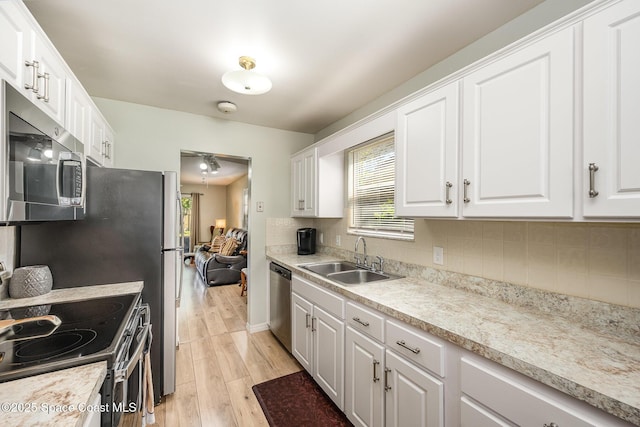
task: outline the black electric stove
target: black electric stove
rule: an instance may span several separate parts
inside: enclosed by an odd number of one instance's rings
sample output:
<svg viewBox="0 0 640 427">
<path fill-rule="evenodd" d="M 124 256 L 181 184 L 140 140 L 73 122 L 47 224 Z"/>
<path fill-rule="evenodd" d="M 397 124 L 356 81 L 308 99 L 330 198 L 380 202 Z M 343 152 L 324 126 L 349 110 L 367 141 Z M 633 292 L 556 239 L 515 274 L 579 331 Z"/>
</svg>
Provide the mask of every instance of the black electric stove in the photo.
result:
<svg viewBox="0 0 640 427">
<path fill-rule="evenodd" d="M 123 339 L 123 330 L 135 307 L 139 296 L 135 294 L 129 294 L 71 302 L 28 307 L 8 310 L 4 315 L 14 319 L 21 319 L 45 315 L 56 315 L 61 321 L 60 326 L 51 333 L 54 328 L 50 322 L 46 321 L 29 322 L 14 326 L 0 335 L 0 382 L 3 382 L 60 369 L 106 360 L 109 368 L 114 363 L 119 342 Z"/>
</svg>

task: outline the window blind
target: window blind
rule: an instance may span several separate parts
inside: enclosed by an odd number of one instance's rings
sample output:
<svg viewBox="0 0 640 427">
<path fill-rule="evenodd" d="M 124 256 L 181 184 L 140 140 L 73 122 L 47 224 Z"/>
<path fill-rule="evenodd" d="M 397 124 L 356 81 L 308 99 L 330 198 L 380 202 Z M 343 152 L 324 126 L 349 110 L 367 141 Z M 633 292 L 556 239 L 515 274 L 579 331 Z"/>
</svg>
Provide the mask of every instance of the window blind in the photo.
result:
<svg viewBox="0 0 640 427">
<path fill-rule="evenodd" d="M 383 236 L 402 235 L 406 237 L 412 237 L 414 230 L 414 224 L 412 219 L 395 217 L 394 199 L 395 195 L 395 145 L 393 132 L 361 145 L 349 151 L 349 196 L 350 218 L 350 231 Z"/>
</svg>

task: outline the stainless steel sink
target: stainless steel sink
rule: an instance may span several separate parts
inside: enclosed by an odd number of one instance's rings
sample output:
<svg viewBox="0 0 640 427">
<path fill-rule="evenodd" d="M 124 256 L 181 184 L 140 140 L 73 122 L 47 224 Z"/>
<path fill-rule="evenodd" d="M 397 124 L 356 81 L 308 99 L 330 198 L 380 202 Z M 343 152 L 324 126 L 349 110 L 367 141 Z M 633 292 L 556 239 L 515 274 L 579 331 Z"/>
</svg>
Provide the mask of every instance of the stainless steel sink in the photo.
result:
<svg viewBox="0 0 640 427">
<path fill-rule="evenodd" d="M 401 277 L 385 273 L 375 272 L 359 266 L 353 263 L 346 261 L 334 261 L 332 262 L 327 262 L 301 265 L 300 267 L 321 275 L 328 279 L 336 281 L 346 285 L 366 283 L 377 281 L 395 279 Z"/>
<path fill-rule="evenodd" d="M 321 263 L 302 265 L 301 267 L 321 275 L 326 276 L 333 273 L 355 270 L 359 269 L 355 264 L 345 261 L 337 261 L 335 262 L 331 262 Z"/>
<path fill-rule="evenodd" d="M 327 277 L 332 280 L 335 280 L 344 284 L 356 284 L 367 283 L 375 281 L 386 280 L 392 278 L 388 275 L 383 273 L 379 273 L 368 270 L 362 269 L 346 271 L 329 274 Z"/>
</svg>

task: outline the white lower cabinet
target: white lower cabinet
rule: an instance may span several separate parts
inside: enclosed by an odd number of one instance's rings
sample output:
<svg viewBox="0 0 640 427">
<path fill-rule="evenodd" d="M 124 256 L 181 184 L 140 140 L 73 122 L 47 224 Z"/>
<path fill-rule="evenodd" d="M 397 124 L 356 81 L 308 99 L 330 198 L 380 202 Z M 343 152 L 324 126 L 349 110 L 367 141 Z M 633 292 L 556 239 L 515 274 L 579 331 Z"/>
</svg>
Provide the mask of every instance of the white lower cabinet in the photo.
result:
<svg viewBox="0 0 640 427">
<path fill-rule="evenodd" d="M 570 426 L 575 427 L 614 427 L 631 425 L 587 404 L 535 381 L 507 368 L 473 355 L 463 355 L 460 361 L 461 407 L 461 427 L 503 426 L 560 427 Z"/>
<path fill-rule="evenodd" d="M 348 302 L 346 318 L 349 324 L 346 334 L 345 373 L 345 414 L 355 426 L 385 426 L 403 427 L 408 426 L 439 427 L 444 426 L 444 383 L 421 367 L 400 356 L 377 339 L 382 339 L 380 315 Z M 425 348 L 411 347 L 413 351 L 430 353 L 431 349 Z M 436 354 L 433 358 L 441 361 Z M 387 337 L 391 336 L 387 328 Z M 418 342 L 405 345 L 414 345 Z"/>
<path fill-rule="evenodd" d="M 367 337 L 349 326 L 346 332 L 345 377 L 345 412 L 350 421 L 356 426 L 382 426 L 384 421 L 384 407 L 383 402 L 384 396 L 383 381 L 380 380 L 384 363 L 385 350 L 383 345 Z"/>
<path fill-rule="evenodd" d="M 410 427 L 414 426 L 429 427 L 444 426 L 444 386 L 443 382 L 430 375 L 424 370 L 406 361 L 390 350 L 386 350 L 384 375 L 385 381 L 385 391 L 386 427 Z"/>
<path fill-rule="evenodd" d="M 344 339 L 343 302 L 342 298 L 293 275 L 292 282 L 292 351 L 293 355 L 341 410 L 344 410 Z"/>
</svg>

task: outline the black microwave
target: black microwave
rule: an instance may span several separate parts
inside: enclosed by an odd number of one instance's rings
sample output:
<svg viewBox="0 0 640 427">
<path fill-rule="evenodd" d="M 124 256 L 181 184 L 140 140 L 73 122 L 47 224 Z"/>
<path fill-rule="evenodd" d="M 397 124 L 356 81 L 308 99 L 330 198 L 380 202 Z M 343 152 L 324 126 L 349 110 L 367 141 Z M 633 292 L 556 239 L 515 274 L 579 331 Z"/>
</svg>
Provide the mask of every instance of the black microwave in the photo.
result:
<svg viewBox="0 0 640 427">
<path fill-rule="evenodd" d="M 0 88 L 3 102 L 1 130 L 0 177 L 1 182 L 0 213 L 0 221 L 6 224 L 16 224 L 32 221 L 74 220 L 83 218 L 86 192 L 86 165 L 82 143 L 8 83 L 3 80 Z"/>
</svg>

